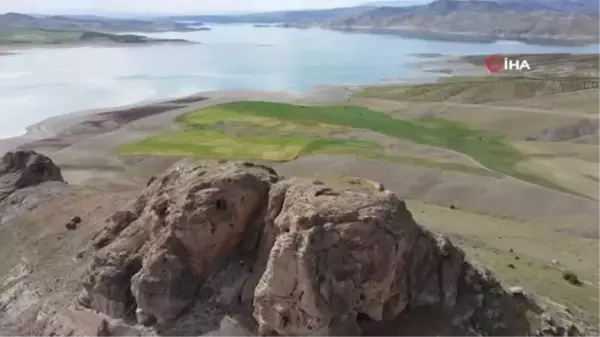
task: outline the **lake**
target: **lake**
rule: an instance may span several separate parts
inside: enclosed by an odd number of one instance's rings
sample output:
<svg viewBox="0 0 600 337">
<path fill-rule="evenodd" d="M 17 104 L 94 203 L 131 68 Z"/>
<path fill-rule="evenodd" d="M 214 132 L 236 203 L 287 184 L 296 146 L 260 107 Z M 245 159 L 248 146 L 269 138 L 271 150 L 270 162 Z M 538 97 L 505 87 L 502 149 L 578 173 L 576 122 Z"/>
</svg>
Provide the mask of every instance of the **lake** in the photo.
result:
<svg viewBox="0 0 600 337">
<path fill-rule="evenodd" d="M 49 117 L 69 112 L 130 104 L 148 100 L 154 100 L 187 95 L 201 91 L 238 88 L 280 91 L 303 91 L 320 84 L 336 84 L 353 85 L 405 80 L 415 78 L 433 78 L 437 75 L 410 68 L 407 63 L 419 61 L 413 54 L 440 53 L 450 55 L 464 55 L 510 53 L 552 53 L 557 52 L 598 53 L 598 45 L 571 47 L 530 45 L 516 42 L 472 43 L 411 39 L 394 36 L 336 32 L 318 29 L 255 28 L 250 25 L 214 25 L 212 31 L 148 34 L 153 37 L 180 38 L 201 42 L 193 45 L 158 45 L 138 47 L 91 47 L 26 49 L 15 55 L 0 56 L 0 138 L 23 134 L 25 127 Z"/>
</svg>

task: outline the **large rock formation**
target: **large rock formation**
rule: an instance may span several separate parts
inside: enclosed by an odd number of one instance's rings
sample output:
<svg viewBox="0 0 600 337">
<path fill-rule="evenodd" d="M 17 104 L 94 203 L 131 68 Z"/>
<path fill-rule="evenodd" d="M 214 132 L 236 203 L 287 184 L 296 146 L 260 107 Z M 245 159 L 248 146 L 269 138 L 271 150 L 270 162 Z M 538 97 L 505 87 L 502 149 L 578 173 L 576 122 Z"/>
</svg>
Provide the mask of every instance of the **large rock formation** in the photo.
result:
<svg viewBox="0 0 600 337">
<path fill-rule="evenodd" d="M 132 202 L 109 218 L 105 227 L 93 240 L 94 257 L 77 303 L 106 315 L 99 330 L 103 336 L 123 330 L 123 322 L 145 334 L 180 335 L 210 333 L 197 327 L 207 311 L 218 312 L 237 322 L 249 334 L 272 335 L 421 335 L 482 334 L 491 335 L 528 334 L 534 332 L 524 313 L 533 308 L 526 296 L 514 296 L 505 292 L 489 272 L 465 260 L 465 254 L 444 236 L 432 234 L 415 223 L 405 204 L 389 191 L 334 190 L 317 181 L 281 178 L 272 169 L 248 163 L 214 165 L 180 164 L 150 182 L 147 188 Z"/>
<path fill-rule="evenodd" d="M 269 224 L 277 234 L 263 275 L 255 290 L 254 313 L 263 334 L 298 335 L 343 335 L 361 333 L 357 318 L 360 313 L 375 321 L 394 319 L 410 304 L 418 306 L 440 303 L 452 308 L 456 302 L 458 281 L 462 270 L 464 254 L 458 250 L 444 237 L 435 237 L 417 225 L 403 203 L 391 193 L 368 194 L 351 191 L 335 191 L 324 186 L 298 182 L 292 185 L 284 182 L 274 188 L 274 199 L 283 201 L 271 203 L 269 213 L 277 215 Z"/>
<path fill-rule="evenodd" d="M 65 185 L 60 168 L 55 165 L 51 159 L 34 151 L 17 151 L 5 153 L 0 164 L 0 226 L 15 218 L 25 211 L 31 210 L 45 200 L 62 191 Z"/>
</svg>

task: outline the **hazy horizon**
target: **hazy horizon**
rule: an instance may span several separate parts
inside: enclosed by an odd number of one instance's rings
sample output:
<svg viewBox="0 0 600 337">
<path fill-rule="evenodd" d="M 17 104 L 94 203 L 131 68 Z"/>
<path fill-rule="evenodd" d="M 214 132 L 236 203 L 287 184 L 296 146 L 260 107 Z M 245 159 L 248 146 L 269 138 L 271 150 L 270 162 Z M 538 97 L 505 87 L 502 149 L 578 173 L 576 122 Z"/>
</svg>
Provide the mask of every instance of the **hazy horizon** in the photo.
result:
<svg viewBox="0 0 600 337">
<path fill-rule="evenodd" d="M 241 0 L 201 1 L 189 0 L 171 0 L 167 2 L 158 0 L 130 0 L 126 1 L 118 0 L 41 0 L 22 0 L 18 2 L 0 3 L 0 13 L 14 12 L 37 14 L 103 15 L 169 15 L 202 14 L 233 14 L 268 11 L 314 9 L 322 9 L 363 5 L 371 2 L 367 0 L 329 0 L 325 1 L 313 0 L 255 0 L 250 2 Z M 408 5 L 430 2 L 425 0 L 397 0 L 393 2 L 404 3 Z"/>
</svg>

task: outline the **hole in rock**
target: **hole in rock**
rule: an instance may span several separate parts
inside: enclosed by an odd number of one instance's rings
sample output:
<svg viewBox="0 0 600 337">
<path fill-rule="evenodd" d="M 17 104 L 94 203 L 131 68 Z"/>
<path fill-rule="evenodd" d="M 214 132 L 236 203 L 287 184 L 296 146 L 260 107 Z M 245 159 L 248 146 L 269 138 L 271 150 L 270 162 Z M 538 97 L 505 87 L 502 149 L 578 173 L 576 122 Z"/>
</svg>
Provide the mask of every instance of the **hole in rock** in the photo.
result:
<svg viewBox="0 0 600 337">
<path fill-rule="evenodd" d="M 290 322 L 290 318 L 289 317 L 284 315 L 282 318 L 282 321 L 283 327 L 287 327 L 288 326 Z"/>
<path fill-rule="evenodd" d="M 218 199 L 216 202 L 216 208 L 223 211 L 227 210 L 227 206 L 226 202 L 222 199 Z"/>
<path fill-rule="evenodd" d="M 360 312 L 362 313 L 358 313 L 357 316 L 356 320 L 359 325 L 366 323 L 374 322 L 373 321 L 367 314 Z"/>
</svg>

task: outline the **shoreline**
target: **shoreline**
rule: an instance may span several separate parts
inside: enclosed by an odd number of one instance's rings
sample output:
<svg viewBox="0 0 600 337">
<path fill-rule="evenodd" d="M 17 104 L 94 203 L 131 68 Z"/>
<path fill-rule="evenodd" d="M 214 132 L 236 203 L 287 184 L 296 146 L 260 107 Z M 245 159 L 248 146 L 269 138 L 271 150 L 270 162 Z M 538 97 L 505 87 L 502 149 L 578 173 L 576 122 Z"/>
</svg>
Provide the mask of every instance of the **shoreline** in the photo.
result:
<svg viewBox="0 0 600 337">
<path fill-rule="evenodd" d="M 443 55 L 437 54 L 412 54 L 421 60 L 407 64 L 438 76 L 413 78 L 398 78 L 388 81 L 350 85 L 323 84 L 314 86 L 306 90 L 293 92 L 244 89 L 232 89 L 205 91 L 179 97 L 171 97 L 149 100 L 116 106 L 109 106 L 101 108 L 72 111 L 49 117 L 27 126 L 22 134 L 16 136 L 0 137 L 0 154 L 35 142 L 39 146 L 44 147 L 44 140 L 50 143 L 49 147 L 55 147 L 57 139 L 68 139 L 68 143 L 72 145 L 85 138 L 100 135 L 105 127 L 102 123 L 112 124 L 113 128 L 107 132 L 137 123 L 153 116 L 143 116 L 132 120 L 126 123 L 113 121 L 121 114 L 135 114 L 137 110 L 142 116 L 149 111 L 162 110 L 151 115 L 173 115 L 172 120 L 163 120 L 163 123 L 172 124 L 174 116 L 196 109 L 222 103 L 244 100 L 272 101 L 290 103 L 323 105 L 344 102 L 350 97 L 350 93 L 365 87 L 411 84 L 415 85 L 436 82 L 445 78 L 459 76 L 484 76 L 489 75 L 483 67 L 478 67 L 465 56 L 457 56 Z M 5 52 L 0 46 L 0 55 Z"/>
<path fill-rule="evenodd" d="M 598 44 L 598 39 L 592 36 L 571 37 L 555 36 L 521 35 L 516 35 L 480 34 L 473 32 L 440 31 L 429 29 L 421 29 L 414 27 L 381 27 L 359 26 L 331 26 L 309 25 L 305 26 L 301 25 L 285 24 L 276 27 L 291 29 L 297 29 L 318 28 L 347 33 L 362 33 L 380 35 L 387 35 L 426 40 L 439 41 L 476 43 L 494 43 L 502 41 L 520 42 L 526 44 L 542 46 L 560 46 L 571 47 L 584 46 Z"/>
<path fill-rule="evenodd" d="M 213 105 L 229 102 L 244 100 L 268 101 L 310 104 L 326 104 L 330 102 L 339 102 L 347 99 L 349 91 L 353 90 L 351 86 L 321 85 L 300 93 L 286 92 L 275 92 L 263 90 L 241 89 L 206 91 L 180 97 L 151 100 L 118 106 L 75 111 L 49 117 L 26 127 L 22 135 L 0 138 L 0 154 L 33 144 L 37 147 L 45 147 L 45 143 L 52 143 L 59 139 L 67 139 L 74 144 L 81 140 L 121 128 L 135 122 L 143 122 L 144 119 L 174 113 L 179 114 Z M 142 117 L 130 116 L 130 121 L 120 123 L 112 128 L 101 125 L 107 121 L 111 122 L 126 114 L 140 114 Z M 153 110 L 158 110 L 158 113 L 146 113 Z M 90 127 L 95 124 L 99 124 L 99 127 Z"/>
<path fill-rule="evenodd" d="M 64 143 L 74 145 L 85 139 L 123 128 L 129 128 L 131 124 L 144 124 L 143 119 L 150 119 L 165 115 L 171 116 L 171 119 L 162 119 L 162 123 L 172 125 L 174 117 L 183 113 L 222 103 L 247 100 L 320 105 L 333 104 L 347 101 L 353 91 L 366 87 L 395 85 L 432 83 L 446 78 L 460 76 L 487 76 L 488 74 L 482 66 L 478 66 L 468 60 L 468 56 L 453 56 L 436 53 L 427 54 L 411 54 L 420 60 L 408 63 L 407 67 L 417 67 L 424 71 L 436 75 L 416 78 L 399 78 L 388 81 L 349 85 L 323 84 L 314 86 L 306 90 L 293 92 L 250 89 L 232 89 L 205 91 L 179 97 L 169 97 L 138 102 L 123 105 L 67 112 L 52 116 L 27 126 L 22 135 L 0 138 L 0 152 L 3 153 L 21 147 L 30 145 L 34 148 L 55 148 Z M 137 118 L 129 116 L 129 121 L 123 122 L 119 116 L 132 115 L 140 114 Z M 159 127 L 150 122 L 155 130 Z M 0 54 L 6 52 L 0 48 Z"/>
<path fill-rule="evenodd" d="M 268 100 L 294 103 L 298 101 L 305 103 L 323 104 L 341 102 L 346 100 L 350 91 L 370 86 L 401 84 L 420 84 L 434 82 L 448 75 L 442 72 L 430 71 L 439 75 L 422 78 L 397 78 L 390 80 L 360 84 L 317 84 L 308 89 L 300 91 L 272 91 L 246 88 L 203 91 L 183 96 L 148 100 L 122 105 L 72 111 L 49 117 L 25 127 L 22 134 L 16 136 L 0 137 L 0 153 L 41 140 L 54 138 L 79 124 L 89 122 L 101 114 L 115 114 L 132 109 L 151 109 L 159 106 L 172 105 L 171 110 L 194 107 L 194 98 L 202 97 L 207 98 L 207 101 Z M 74 48 L 83 46 L 64 45 L 60 46 L 25 46 L 21 50 L 41 48 Z M 19 49 L 7 50 L 0 46 L 0 55 L 18 55 Z M 435 55 L 437 59 L 445 62 L 447 56 Z M 431 60 L 431 57 L 423 57 L 416 55 L 424 61 Z M 106 47 L 95 44 L 83 47 Z M 111 44 L 107 46 L 121 47 L 115 44 Z M 184 103 L 173 103 L 177 101 Z M 140 45 L 136 47 L 144 47 Z"/>
</svg>

